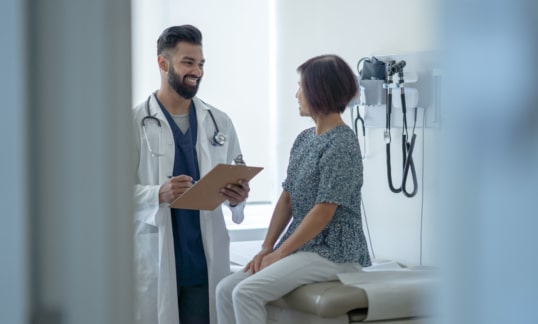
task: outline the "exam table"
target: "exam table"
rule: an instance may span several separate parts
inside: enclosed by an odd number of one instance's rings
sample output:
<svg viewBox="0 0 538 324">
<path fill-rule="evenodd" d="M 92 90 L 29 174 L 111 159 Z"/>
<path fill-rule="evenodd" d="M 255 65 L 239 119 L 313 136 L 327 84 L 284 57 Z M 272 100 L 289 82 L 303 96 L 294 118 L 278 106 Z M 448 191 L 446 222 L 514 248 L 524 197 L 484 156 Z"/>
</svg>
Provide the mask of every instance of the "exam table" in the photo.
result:
<svg viewBox="0 0 538 324">
<path fill-rule="evenodd" d="M 348 274 L 347 278 L 340 277 L 340 280 L 310 284 L 299 287 L 281 298 L 272 302 L 267 305 L 267 323 L 274 324 L 278 323 L 311 324 L 368 323 L 407 324 L 427 324 L 432 323 L 434 316 L 432 301 L 434 297 L 434 289 L 437 283 L 437 276 L 430 271 L 402 268 L 359 274 Z"/>
</svg>

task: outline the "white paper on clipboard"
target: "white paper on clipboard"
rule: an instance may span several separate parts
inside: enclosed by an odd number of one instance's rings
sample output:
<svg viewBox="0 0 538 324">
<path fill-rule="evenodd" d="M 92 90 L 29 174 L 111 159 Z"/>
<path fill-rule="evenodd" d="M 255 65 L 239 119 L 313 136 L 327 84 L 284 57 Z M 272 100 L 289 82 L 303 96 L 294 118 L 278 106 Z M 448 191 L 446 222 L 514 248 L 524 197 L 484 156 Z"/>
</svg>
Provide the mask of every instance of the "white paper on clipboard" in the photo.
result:
<svg viewBox="0 0 538 324">
<path fill-rule="evenodd" d="M 175 208 L 199 210 L 214 210 L 226 200 L 220 194 L 220 189 L 230 183 L 236 183 L 241 179 L 249 181 L 261 171 L 263 167 L 223 164 L 218 164 L 210 171 L 198 181 L 188 190 L 170 204 L 170 208 Z"/>
</svg>

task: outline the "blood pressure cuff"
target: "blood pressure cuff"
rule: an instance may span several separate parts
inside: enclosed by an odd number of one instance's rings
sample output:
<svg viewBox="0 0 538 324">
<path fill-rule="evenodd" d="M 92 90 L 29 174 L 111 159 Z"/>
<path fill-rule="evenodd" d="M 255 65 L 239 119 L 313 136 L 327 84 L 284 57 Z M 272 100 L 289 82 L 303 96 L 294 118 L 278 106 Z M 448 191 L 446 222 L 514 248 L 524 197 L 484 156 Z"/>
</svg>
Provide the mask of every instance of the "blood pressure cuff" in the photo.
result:
<svg viewBox="0 0 538 324">
<path fill-rule="evenodd" d="M 370 58 L 365 58 L 361 59 L 362 63 L 362 69 L 359 70 L 360 80 L 385 80 L 386 70 L 385 66 L 385 62 L 379 60 L 375 57 Z"/>
</svg>

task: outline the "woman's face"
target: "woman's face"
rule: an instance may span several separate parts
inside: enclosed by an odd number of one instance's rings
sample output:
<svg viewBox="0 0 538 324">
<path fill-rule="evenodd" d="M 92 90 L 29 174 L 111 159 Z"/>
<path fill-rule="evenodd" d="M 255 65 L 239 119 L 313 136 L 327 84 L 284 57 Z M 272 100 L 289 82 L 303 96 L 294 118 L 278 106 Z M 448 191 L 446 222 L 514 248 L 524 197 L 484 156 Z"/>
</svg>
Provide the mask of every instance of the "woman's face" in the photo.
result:
<svg viewBox="0 0 538 324">
<path fill-rule="evenodd" d="M 296 97 L 298 100 L 299 108 L 299 112 L 301 116 L 311 116 L 310 109 L 309 105 L 304 95 L 301 84 L 301 80 L 298 83 L 298 89 L 296 93 Z"/>
</svg>

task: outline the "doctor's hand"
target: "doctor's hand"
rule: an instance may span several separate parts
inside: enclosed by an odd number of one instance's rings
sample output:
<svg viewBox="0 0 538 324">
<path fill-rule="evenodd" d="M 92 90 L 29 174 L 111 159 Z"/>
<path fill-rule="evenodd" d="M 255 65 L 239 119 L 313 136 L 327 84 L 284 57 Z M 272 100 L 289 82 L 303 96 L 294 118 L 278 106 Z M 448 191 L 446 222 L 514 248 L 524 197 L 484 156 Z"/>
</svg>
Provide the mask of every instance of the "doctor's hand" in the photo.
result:
<svg viewBox="0 0 538 324">
<path fill-rule="evenodd" d="M 221 188 L 220 193 L 224 198 L 228 200 L 228 201 L 232 207 L 246 200 L 248 197 L 250 189 L 248 182 L 244 180 L 239 180 L 238 183 L 232 184 L 228 184 L 223 188 Z"/>
<path fill-rule="evenodd" d="M 170 203 L 182 194 L 193 185 L 193 178 L 187 175 L 180 175 L 171 178 L 165 183 L 160 187 L 159 194 L 159 203 Z"/>
<path fill-rule="evenodd" d="M 273 252 L 272 249 L 268 248 L 262 248 L 262 249 L 259 253 L 255 255 L 251 261 L 247 264 L 243 270 L 245 272 L 249 271 L 252 275 L 253 274 L 259 271 L 262 267 L 262 262 L 265 256 L 269 255 Z"/>
</svg>

